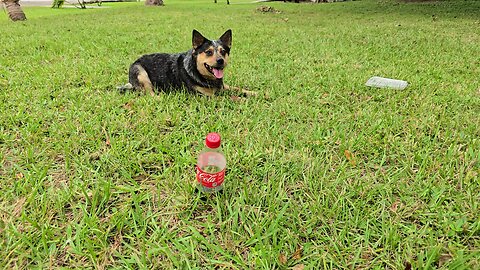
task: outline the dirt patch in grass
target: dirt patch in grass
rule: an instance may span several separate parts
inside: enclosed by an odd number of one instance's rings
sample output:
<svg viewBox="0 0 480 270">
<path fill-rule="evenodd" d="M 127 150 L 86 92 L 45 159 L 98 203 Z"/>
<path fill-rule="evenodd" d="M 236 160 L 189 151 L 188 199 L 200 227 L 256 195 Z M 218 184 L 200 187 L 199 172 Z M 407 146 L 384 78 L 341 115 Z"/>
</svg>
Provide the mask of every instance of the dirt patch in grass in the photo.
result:
<svg viewBox="0 0 480 270">
<path fill-rule="evenodd" d="M 60 188 L 65 186 L 68 185 L 69 175 L 68 177 L 69 174 L 66 169 L 65 159 L 63 155 L 60 154 L 54 157 L 54 167 L 51 171 L 50 175 L 52 178 L 51 187 L 54 188 Z"/>
</svg>

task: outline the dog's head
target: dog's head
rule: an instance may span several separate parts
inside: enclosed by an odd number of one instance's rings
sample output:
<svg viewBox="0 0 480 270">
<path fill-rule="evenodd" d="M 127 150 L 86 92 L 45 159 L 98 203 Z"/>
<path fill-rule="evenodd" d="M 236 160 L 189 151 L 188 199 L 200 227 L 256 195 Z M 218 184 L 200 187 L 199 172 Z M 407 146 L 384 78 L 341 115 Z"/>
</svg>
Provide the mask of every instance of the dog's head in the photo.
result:
<svg viewBox="0 0 480 270">
<path fill-rule="evenodd" d="M 193 50 L 193 55 L 196 60 L 197 69 L 204 78 L 212 80 L 222 79 L 224 75 L 224 69 L 227 65 L 232 41 L 232 34 L 231 30 L 227 30 L 218 40 L 209 40 L 203 36 L 200 32 L 193 30 L 192 40 Z"/>
</svg>

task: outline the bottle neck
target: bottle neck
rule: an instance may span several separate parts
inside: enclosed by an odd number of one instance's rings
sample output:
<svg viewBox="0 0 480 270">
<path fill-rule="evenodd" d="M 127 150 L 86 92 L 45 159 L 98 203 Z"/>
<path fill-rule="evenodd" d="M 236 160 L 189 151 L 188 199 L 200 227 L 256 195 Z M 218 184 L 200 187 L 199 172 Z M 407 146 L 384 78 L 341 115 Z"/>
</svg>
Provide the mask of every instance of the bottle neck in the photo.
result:
<svg viewBox="0 0 480 270">
<path fill-rule="evenodd" d="M 220 146 L 215 148 L 211 148 L 207 146 L 205 146 L 203 150 L 203 152 L 222 152 L 222 147 Z"/>
</svg>

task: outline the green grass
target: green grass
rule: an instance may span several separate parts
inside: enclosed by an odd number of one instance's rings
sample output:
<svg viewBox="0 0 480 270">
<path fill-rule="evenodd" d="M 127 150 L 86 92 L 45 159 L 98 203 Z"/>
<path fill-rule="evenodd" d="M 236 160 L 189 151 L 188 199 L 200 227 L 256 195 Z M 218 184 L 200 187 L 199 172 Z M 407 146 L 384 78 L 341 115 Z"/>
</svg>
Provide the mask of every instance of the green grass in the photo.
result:
<svg viewBox="0 0 480 270">
<path fill-rule="evenodd" d="M 413 269 L 480 269 L 480 25 L 478 1 L 451 1 L 419 3 L 365 1 L 312 5 L 269 3 L 283 13 L 263 14 L 254 11 L 259 4 L 219 4 L 203 1 L 166 1 L 166 7 L 148 8 L 141 3 L 105 4 L 108 8 L 94 10 L 25 8 L 28 22 L 11 23 L 3 13 L 0 23 L 0 268 L 46 268 L 213 269 L 288 269 L 304 265 L 306 269 L 403 269 L 411 263 Z M 162 94 L 155 98 L 129 93 L 121 95 L 114 88 L 126 82 L 128 65 L 143 53 L 185 51 L 190 47 L 193 28 L 212 38 L 220 36 L 228 27 L 233 30 L 233 48 L 226 83 L 258 91 L 260 96 L 243 100 L 231 99 L 232 92 L 209 98 L 181 92 Z M 201 200 L 194 192 L 196 154 L 201 150 L 203 138 L 210 130 L 221 133 L 228 164 L 224 194 Z M 409 80 L 410 86 L 402 91 L 366 88 L 363 83 L 372 75 Z"/>
</svg>

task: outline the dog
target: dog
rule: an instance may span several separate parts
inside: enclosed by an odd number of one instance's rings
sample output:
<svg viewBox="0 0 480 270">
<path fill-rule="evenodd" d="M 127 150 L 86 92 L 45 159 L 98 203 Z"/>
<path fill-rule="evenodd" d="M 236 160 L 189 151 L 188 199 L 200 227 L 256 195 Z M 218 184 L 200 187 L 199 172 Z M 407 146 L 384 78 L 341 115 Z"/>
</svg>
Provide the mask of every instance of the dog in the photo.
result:
<svg viewBox="0 0 480 270">
<path fill-rule="evenodd" d="M 129 83 L 122 88 L 124 89 L 132 89 L 141 91 L 146 94 L 155 95 L 155 90 L 165 91 L 179 89 L 183 88 L 193 92 L 200 93 L 207 96 L 212 96 L 217 92 L 224 90 L 235 90 L 249 96 L 257 94 L 255 92 L 244 90 L 237 87 L 231 87 L 223 83 L 224 71 L 228 64 L 232 42 L 232 32 L 229 28 L 218 40 L 209 40 L 196 30 L 192 31 L 192 48 L 185 52 L 174 54 L 162 53 L 158 53 L 143 55 L 130 66 L 129 73 Z"/>
</svg>

